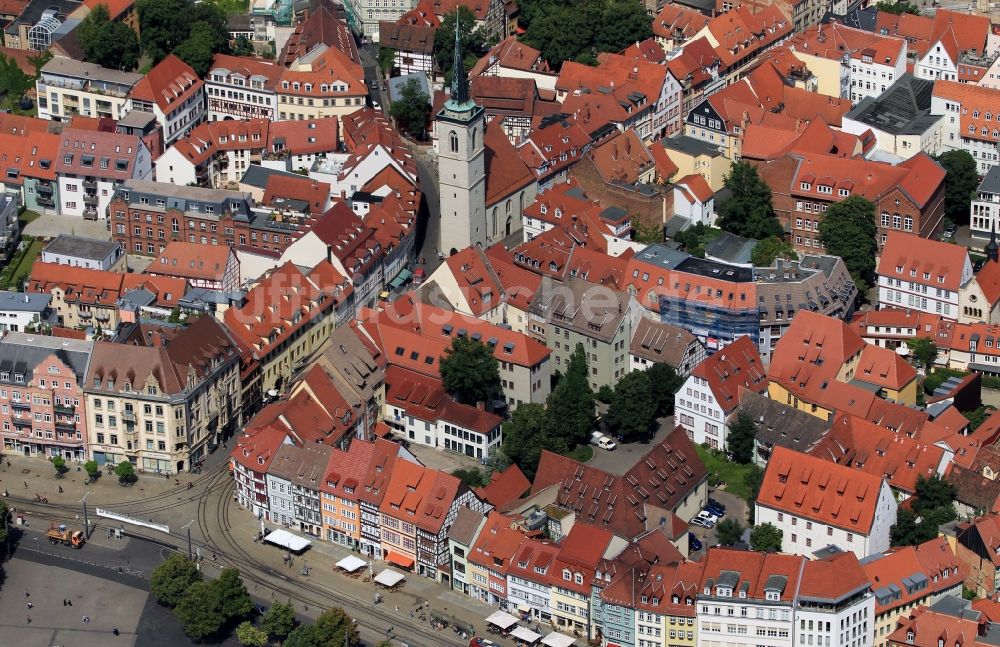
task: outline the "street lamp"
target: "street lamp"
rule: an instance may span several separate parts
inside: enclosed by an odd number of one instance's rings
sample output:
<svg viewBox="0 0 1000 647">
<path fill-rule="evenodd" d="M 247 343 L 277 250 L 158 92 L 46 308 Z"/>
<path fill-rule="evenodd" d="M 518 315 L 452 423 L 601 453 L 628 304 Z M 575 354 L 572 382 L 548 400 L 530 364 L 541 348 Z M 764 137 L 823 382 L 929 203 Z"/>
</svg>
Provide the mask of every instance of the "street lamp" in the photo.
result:
<svg viewBox="0 0 1000 647">
<path fill-rule="evenodd" d="M 87 505 L 86 500 L 90 493 L 89 490 L 80 501 L 83 506 L 83 512 L 85 528 L 84 529 L 85 536 L 89 541 L 91 534 L 88 513 Z"/>
<path fill-rule="evenodd" d="M 182 527 L 183 530 L 184 528 L 187 532 L 188 559 L 191 560 L 193 555 L 192 554 L 192 550 L 191 529 L 190 531 L 191 525 L 195 522 L 192 519 L 189 523 Z"/>
</svg>

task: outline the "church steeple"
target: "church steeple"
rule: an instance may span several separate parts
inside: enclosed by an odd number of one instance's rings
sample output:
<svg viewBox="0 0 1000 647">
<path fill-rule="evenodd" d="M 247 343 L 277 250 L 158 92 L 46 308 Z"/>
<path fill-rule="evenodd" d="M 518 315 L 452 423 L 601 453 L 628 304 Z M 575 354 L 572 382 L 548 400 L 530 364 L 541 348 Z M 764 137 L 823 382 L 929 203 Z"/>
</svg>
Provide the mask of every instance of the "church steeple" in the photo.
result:
<svg viewBox="0 0 1000 647">
<path fill-rule="evenodd" d="M 455 37 L 452 86 L 451 91 L 451 98 L 458 104 L 464 104 L 469 100 L 468 91 L 468 80 L 464 65 L 462 54 L 459 14 L 456 14 L 455 29 Z"/>
</svg>

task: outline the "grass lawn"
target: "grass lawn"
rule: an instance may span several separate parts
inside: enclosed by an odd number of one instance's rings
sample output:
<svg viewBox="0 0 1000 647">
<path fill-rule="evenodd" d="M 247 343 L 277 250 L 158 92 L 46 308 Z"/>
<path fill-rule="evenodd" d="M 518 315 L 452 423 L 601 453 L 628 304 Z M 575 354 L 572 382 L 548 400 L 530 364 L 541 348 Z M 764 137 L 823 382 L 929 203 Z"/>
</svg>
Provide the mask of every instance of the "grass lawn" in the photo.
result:
<svg viewBox="0 0 1000 647">
<path fill-rule="evenodd" d="M 40 217 L 40 214 L 34 211 L 30 210 L 25 210 L 19 217 L 20 224 L 22 228 L 33 221 Z"/>
<path fill-rule="evenodd" d="M 43 240 L 35 238 L 32 242 L 20 260 L 16 268 L 13 270 L 9 284 L 9 289 L 19 290 L 23 287 L 23 282 L 29 275 L 33 264 L 40 254 L 43 244 Z"/>
<path fill-rule="evenodd" d="M 748 490 L 745 482 L 746 476 L 750 469 L 750 465 L 742 465 L 729 460 L 723 454 L 713 452 L 699 444 L 695 446 L 699 457 L 705 465 L 710 477 L 714 474 L 718 475 L 718 479 L 727 483 L 725 490 L 744 499 L 748 496 Z"/>
<path fill-rule="evenodd" d="M 578 446 L 568 454 L 569 457 L 581 463 L 585 463 L 592 459 L 594 452 L 594 448 L 587 444 Z"/>
</svg>

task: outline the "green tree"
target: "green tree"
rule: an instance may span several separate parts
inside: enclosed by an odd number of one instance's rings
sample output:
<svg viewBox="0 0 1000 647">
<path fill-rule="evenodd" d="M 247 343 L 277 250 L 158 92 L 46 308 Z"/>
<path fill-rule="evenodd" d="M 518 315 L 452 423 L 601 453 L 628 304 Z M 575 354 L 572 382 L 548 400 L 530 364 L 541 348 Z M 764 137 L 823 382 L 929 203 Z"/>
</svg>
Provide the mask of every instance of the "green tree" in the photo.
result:
<svg viewBox="0 0 1000 647">
<path fill-rule="evenodd" d="M 542 58 L 558 68 L 565 61 L 573 61 L 590 52 L 594 42 L 595 26 L 600 24 L 600 6 L 598 2 L 591 1 L 572 6 L 565 4 L 552 6 L 532 20 L 531 24 L 523 38 L 526 43 L 540 50 Z"/>
<path fill-rule="evenodd" d="M 905 0 L 883 0 L 876 3 L 878 11 L 896 15 L 901 15 L 905 13 L 920 15 L 920 8 L 917 6 Z"/>
<path fill-rule="evenodd" d="M 595 30 L 594 34 L 595 38 L 594 47 L 600 52 L 617 52 L 637 42 L 641 42 L 652 36 L 652 23 L 644 5 L 638 0 L 608 0 L 604 5 L 601 17 L 600 28 Z"/>
<path fill-rule="evenodd" d="M 319 616 L 314 625 L 326 639 L 328 647 L 341 647 L 347 645 L 359 645 L 360 641 L 357 625 L 341 607 L 332 607 Z"/>
<path fill-rule="evenodd" d="M 772 265 L 777 258 L 794 259 L 796 255 L 790 243 L 786 241 L 778 236 L 772 236 L 762 240 L 758 241 L 751 254 L 751 261 L 755 267 L 768 267 Z"/>
<path fill-rule="evenodd" d="M 973 410 L 965 413 L 964 415 L 968 420 L 970 433 L 979 428 L 982 424 L 997 411 L 994 407 L 987 405 L 983 405 Z"/>
<path fill-rule="evenodd" d="M 218 633 L 226 621 L 218 588 L 212 582 L 196 581 L 189 586 L 175 608 L 175 614 L 184 627 L 185 633 L 194 640 L 198 641 Z"/>
<path fill-rule="evenodd" d="M 595 395 L 596 400 L 606 404 L 609 404 L 614 396 L 614 391 L 609 385 L 605 384 L 598 389 Z"/>
<path fill-rule="evenodd" d="M 852 196 L 830 206 L 820 225 L 821 238 L 828 254 L 842 257 L 862 296 L 871 286 L 875 275 L 877 245 L 876 236 L 875 205 L 863 197 Z"/>
<path fill-rule="evenodd" d="M 34 79 L 23 72 L 15 60 L 4 54 L 0 54 L 0 90 L 4 95 L 4 102 L 8 108 L 15 108 L 28 90 L 34 87 Z"/>
<path fill-rule="evenodd" d="M 468 487 L 481 487 L 486 485 L 490 482 L 489 475 L 482 471 L 476 468 L 460 468 L 453 471 L 452 475 L 459 479 Z"/>
<path fill-rule="evenodd" d="M 466 70 L 471 69 L 485 49 L 485 40 L 480 30 L 476 28 L 475 17 L 471 10 L 462 4 L 456 10 L 445 14 L 440 25 L 435 33 L 433 50 L 435 61 L 445 80 L 445 84 L 451 86 L 455 49 L 455 28 L 457 19 L 461 38 L 462 53 L 461 58 Z"/>
<path fill-rule="evenodd" d="M 244 621 L 236 627 L 236 636 L 242 646 L 247 647 L 266 647 L 268 644 L 268 635 L 266 631 L 256 628 L 248 621 Z"/>
<path fill-rule="evenodd" d="M 750 524 L 754 524 L 755 504 L 763 480 L 764 470 L 756 464 L 751 464 L 744 478 L 744 482 L 747 490 L 748 515 Z"/>
<path fill-rule="evenodd" d="M 410 79 L 401 86 L 399 98 L 392 103 L 389 114 L 395 119 L 398 126 L 412 136 L 418 139 L 424 139 L 430 106 L 430 97 L 423 90 L 420 83 L 415 79 Z"/>
<path fill-rule="evenodd" d="M 942 153 L 936 159 L 946 171 L 945 184 L 945 214 L 948 219 L 957 224 L 968 224 L 970 217 L 970 206 L 979 184 L 979 177 L 975 159 L 965 150 L 957 149 Z"/>
<path fill-rule="evenodd" d="M 65 473 L 68 469 L 66 462 L 64 458 L 60 456 L 51 457 L 51 461 L 56 472 L 60 476 Z"/>
<path fill-rule="evenodd" d="M 254 608 L 253 602 L 240 575 L 239 569 L 234 568 L 224 568 L 217 579 L 212 582 L 220 601 L 222 614 L 226 622 L 246 618 Z"/>
<path fill-rule="evenodd" d="M 731 518 L 727 518 L 722 520 L 717 524 L 716 529 L 717 537 L 720 544 L 724 546 L 733 546 L 740 541 L 745 528 L 735 519 Z"/>
<path fill-rule="evenodd" d="M 481 342 L 463 336 L 454 338 L 451 345 L 440 359 L 439 370 L 445 389 L 462 403 L 474 405 L 478 402 L 488 402 L 502 393 L 502 387 L 499 375 L 499 364 L 490 348 Z"/>
<path fill-rule="evenodd" d="M 560 436 L 547 436 L 548 421 L 546 409 L 541 405 L 536 403 L 522 404 L 513 412 L 511 420 L 503 424 L 503 443 L 502 452 L 512 463 L 517 465 L 529 479 L 533 479 L 539 462 L 542 448 L 559 453 L 566 453 L 569 449 Z"/>
<path fill-rule="evenodd" d="M 571 358 L 565 374 L 547 398 L 547 423 L 546 436 L 561 437 L 562 444 L 553 438 L 549 441 L 556 445 L 564 444 L 567 450 L 588 442 L 593 428 L 595 413 L 595 400 L 588 378 L 589 370 L 587 356 L 582 344 L 578 344 Z"/>
<path fill-rule="evenodd" d="M 378 53 L 378 64 L 383 76 L 388 76 L 392 70 L 395 64 L 395 56 L 396 52 L 392 48 L 384 47 L 380 47 Z"/>
<path fill-rule="evenodd" d="M 918 523 L 915 515 L 909 508 L 899 508 L 897 512 L 897 519 L 890 531 L 890 542 L 892 546 L 898 546 L 915 545 L 921 543 L 925 540 L 924 535 L 924 531 Z"/>
<path fill-rule="evenodd" d="M 915 486 L 915 501 L 911 506 L 916 515 L 923 516 L 927 511 L 946 508 L 954 512 L 953 503 L 956 493 L 955 487 L 949 482 L 935 474 L 930 477 L 918 476 Z"/>
<path fill-rule="evenodd" d="M 656 404 L 653 398 L 649 375 L 644 371 L 632 371 L 620 379 L 614 388 L 614 396 L 611 401 L 605 418 L 609 429 L 616 436 L 620 436 L 627 442 L 645 441 L 652 437 L 656 411 Z"/>
<path fill-rule="evenodd" d="M 117 465 L 114 470 L 115 474 L 120 477 L 128 477 L 133 476 L 135 472 L 134 467 L 131 462 L 124 460 Z"/>
<path fill-rule="evenodd" d="M 135 32 L 127 25 L 110 19 L 107 4 L 98 4 L 77 28 L 78 39 L 86 60 L 108 68 L 129 71 L 134 70 L 138 62 L 140 51 L 139 42 Z"/>
<path fill-rule="evenodd" d="M 728 452 L 732 455 L 733 460 L 744 465 L 752 462 L 754 453 L 757 428 L 756 424 L 752 418 L 746 414 L 741 412 L 734 423 L 730 427 L 726 443 Z"/>
<path fill-rule="evenodd" d="M 190 66 L 200 76 L 204 76 L 210 68 L 215 54 L 219 50 L 216 46 L 216 34 L 208 23 L 200 22 L 192 26 L 189 36 L 177 46 L 173 53 Z"/>
<path fill-rule="evenodd" d="M 774 213 L 770 187 L 761 180 L 755 167 L 745 162 L 734 163 L 725 179 L 725 186 L 731 191 L 731 196 L 720 204 L 718 226 L 724 230 L 743 237 L 761 239 L 782 235 L 783 231 Z"/>
<path fill-rule="evenodd" d="M 914 338 L 907 342 L 907 345 L 918 365 L 923 367 L 928 371 L 931 369 L 938 356 L 938 349 L 932 338 Z"/>
<path fill-rule="evenodd" d="M 141 39 L 141 48 L 154 62 L 159 62 L 175 49 L 189 35 L 190 25 L 185 18 L 188 14 L 189 4 L 186 0 L 136 0 L 136 6 L 139 16 Z"/>
<path fill-rule="evenodd" d="M 765 523 L 756 526 L 751 530 L 749 541 L 751 549 L 755 551 L 766 552 L 777 552 L 781 550 L 783 535 L 782 531 L 771 523 Z"/>
<path fill-rule="evenodd" d="M 282 647 L 328 647 L 328 643 L 318 628 L 314 625 L 300 625 L 293 630 L 282 644 Z"/>
<path fill-rule="evenodd" d="M 290 604 L 277 602 L 268 609 L 263 616 L 261 622 L 262 627 L 267 633 L 272 640 L 283 641 L 293 631 L 297 624 L 294 607 Z"/>
<path fill-rule="evenodd" d="M 632 238 L 634 241 L 646 244 L 662 243 L 664 239 L 664 232 L 662 227 L 657 225 L 646 225 L 636 218 L 634 222 Z"/>
<path fill-rule="evenodd" d="M 674 240 L 682 245 L 687 253 L 698 258 L 704 258 L 705 254 L 704 249 L 705 245 L 720 234 L 721 230 L 712 228 L 701 223 L 694 225 L 674 235 Z"/>
<path fill-rule="evenodd" d="M 94 478 L 99 471 L 99 467 L 96 461 L 91 460 L 84 463 L 84 469 L 88 474 L 90 478 Z"/>
<path fill-rule="evenodd" d="M 252 42 L 244 36 L 239 36 L 234 42 L 231 47 L 231 54 L 235 56 L 253 56 L 255 52 Z"/>
<path fill-rule="evenodd" d="M 674 410 L 674 399 L 677 392 L 684 383 L 684 379 L 679 376 L 674 368 L 667 363 L 657 362 L 646 369 L 650 384 L 652 397 L 655 403 L 655 416 L 659 418 L 672 415 Z"/>
<path fill-rule="evenodd" d="M 150 589 L 160 603 L 172 607 L 176 607 L 190 586 L 201 579 L 201 575 L 194 562 L 179 554 L 173 554 L 153 570 L 150 580 Z"/>
</svg>

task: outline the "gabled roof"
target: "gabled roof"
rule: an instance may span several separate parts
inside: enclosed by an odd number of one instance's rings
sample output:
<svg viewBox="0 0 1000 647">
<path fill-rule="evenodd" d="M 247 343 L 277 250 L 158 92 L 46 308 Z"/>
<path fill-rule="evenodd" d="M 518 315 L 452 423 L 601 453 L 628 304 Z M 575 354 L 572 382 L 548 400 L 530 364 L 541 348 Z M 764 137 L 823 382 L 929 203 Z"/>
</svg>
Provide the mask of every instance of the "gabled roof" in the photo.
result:
<svg viewBox="0 0 1000 647">
<path fill-rule="evenodd" d="M 531 483 L 517 465 L 513 464 L 501 472 L 494 472 L 491 477 L 490 483 L 474 490 L 479 497 L 497 509 L 501 509 L 520 498 L 531 489 Z"/>
<path fill-rule="evenodd" d="M 273 62 L 253 57 L 240 57 L 217 53 L 213 59 L 212 66 L 206 78 L 211 79 L 213 74 L 239 75 L 248 80 L 258 80 L 262 83 L 265 90 L 273 91 L 276 87 L 283 68 Z"/>
<path fill-rule="evenodd" d="M 739 404 L 743 388 L 756 393 L 764 393 L 767 388 L 767 378 L 755 343 L 748 337 L 740 337 L 736 341 L 710 356 L 692 370 L 691 376 L 706 380 L 718 404 L 728 416 Z"/>
<path fill-rule="evenodd" d="M 971 268 L 968 250 L 962 246 L 925 238 L 912 234 L 894 231 L 889 231 L 879 262 L 877 273 L 881 276 L 894 279 L 931 285 L 956 292 L 962 287 L 963 272 L 967 265 Z"/>
<path fill-rule="evenodd" d="M 757 53 L 791 34 L 794 26 L 777 5 L 769 5 L 754 13 L 745 5 L 738 6 L 713 18 L 705 28 L 717 44 L 715 50 L 722 63 L 724 69 L 734 65 L 743 60 L 751 58 Z"/>
<path fill-rule="evenodd" d="M 459 479 L 447 473 L 404 460 L 397 461 L 389 476 L 385 494 L 379 507 L 381 514 L 410 523 L 435 536 L 447 521 L 449 510 L 456 497 L 464 487 Z"/>
<path fill-rule="evenodd" d="M 171 241 L 146 269 L 146 273 L 180 277 L 190 280 L 199 280 L 222 281 L 230 258 L 233 252 L 228 246 L 211 246 L 181 241 Z"/>
<path fill-rule="evenodd" d="M 624 475 L 618 476 L 543 449 L 531 492 L 535 494 L 549 487 L 557 487 L 556 500 L 557 505 L 576 511 L 577 524 L 593 524 L 624 538 L 635 538 L 652 527 L 658 527 L 662 511 L 672 511 L 707 478 L 707 473 L 684 429 L 679 426 L 637 461 Z"/>
<path fill-rule="evenodd" d="M 588 156 L 597 169 L 605 183 L 614 183 L 631 184 L 637 182 L 654 164 L 653 157 L 632 128 L 605 139 L 599 144 L 592 147 Z"/>
<path fill-rule="evenodd" d="M 164 114 L 169 114 L 176 108 L 184 105 L 192 96 L 201 91 L 204 84 L 192 68 L 174 54 L 170 54 L 156 65 L 131 89 L 130 96 L 133 98 L 155 103 Z"/>
<path fill-rule="evenodd" d="M 900 391 L 917 378 L 916 369 L 898 354 L 887 349 L 867 343 L 859 359 L 853 380 L 878 387 Z"/>
<path fill-rule="evenodd" d="M 779 446 L 774 448 L 766 469 L 756 504 L 798 517 L 836 527 L 865 536 L 872 533 L 883 482 L 881 477 L 858 471 L 853 468 L 826 461 L 815 456 L 803 454 Z"/>
<path fill-rule="evenodd" d="M 495 122 L 485 128 L 483 138 L 485 151 L 486 193 L 486 204 L 487 208 L 497 205 L 504 199 L 535 181 L 534 175 L 521 158 L 499 125 Z"/>
</svg>

